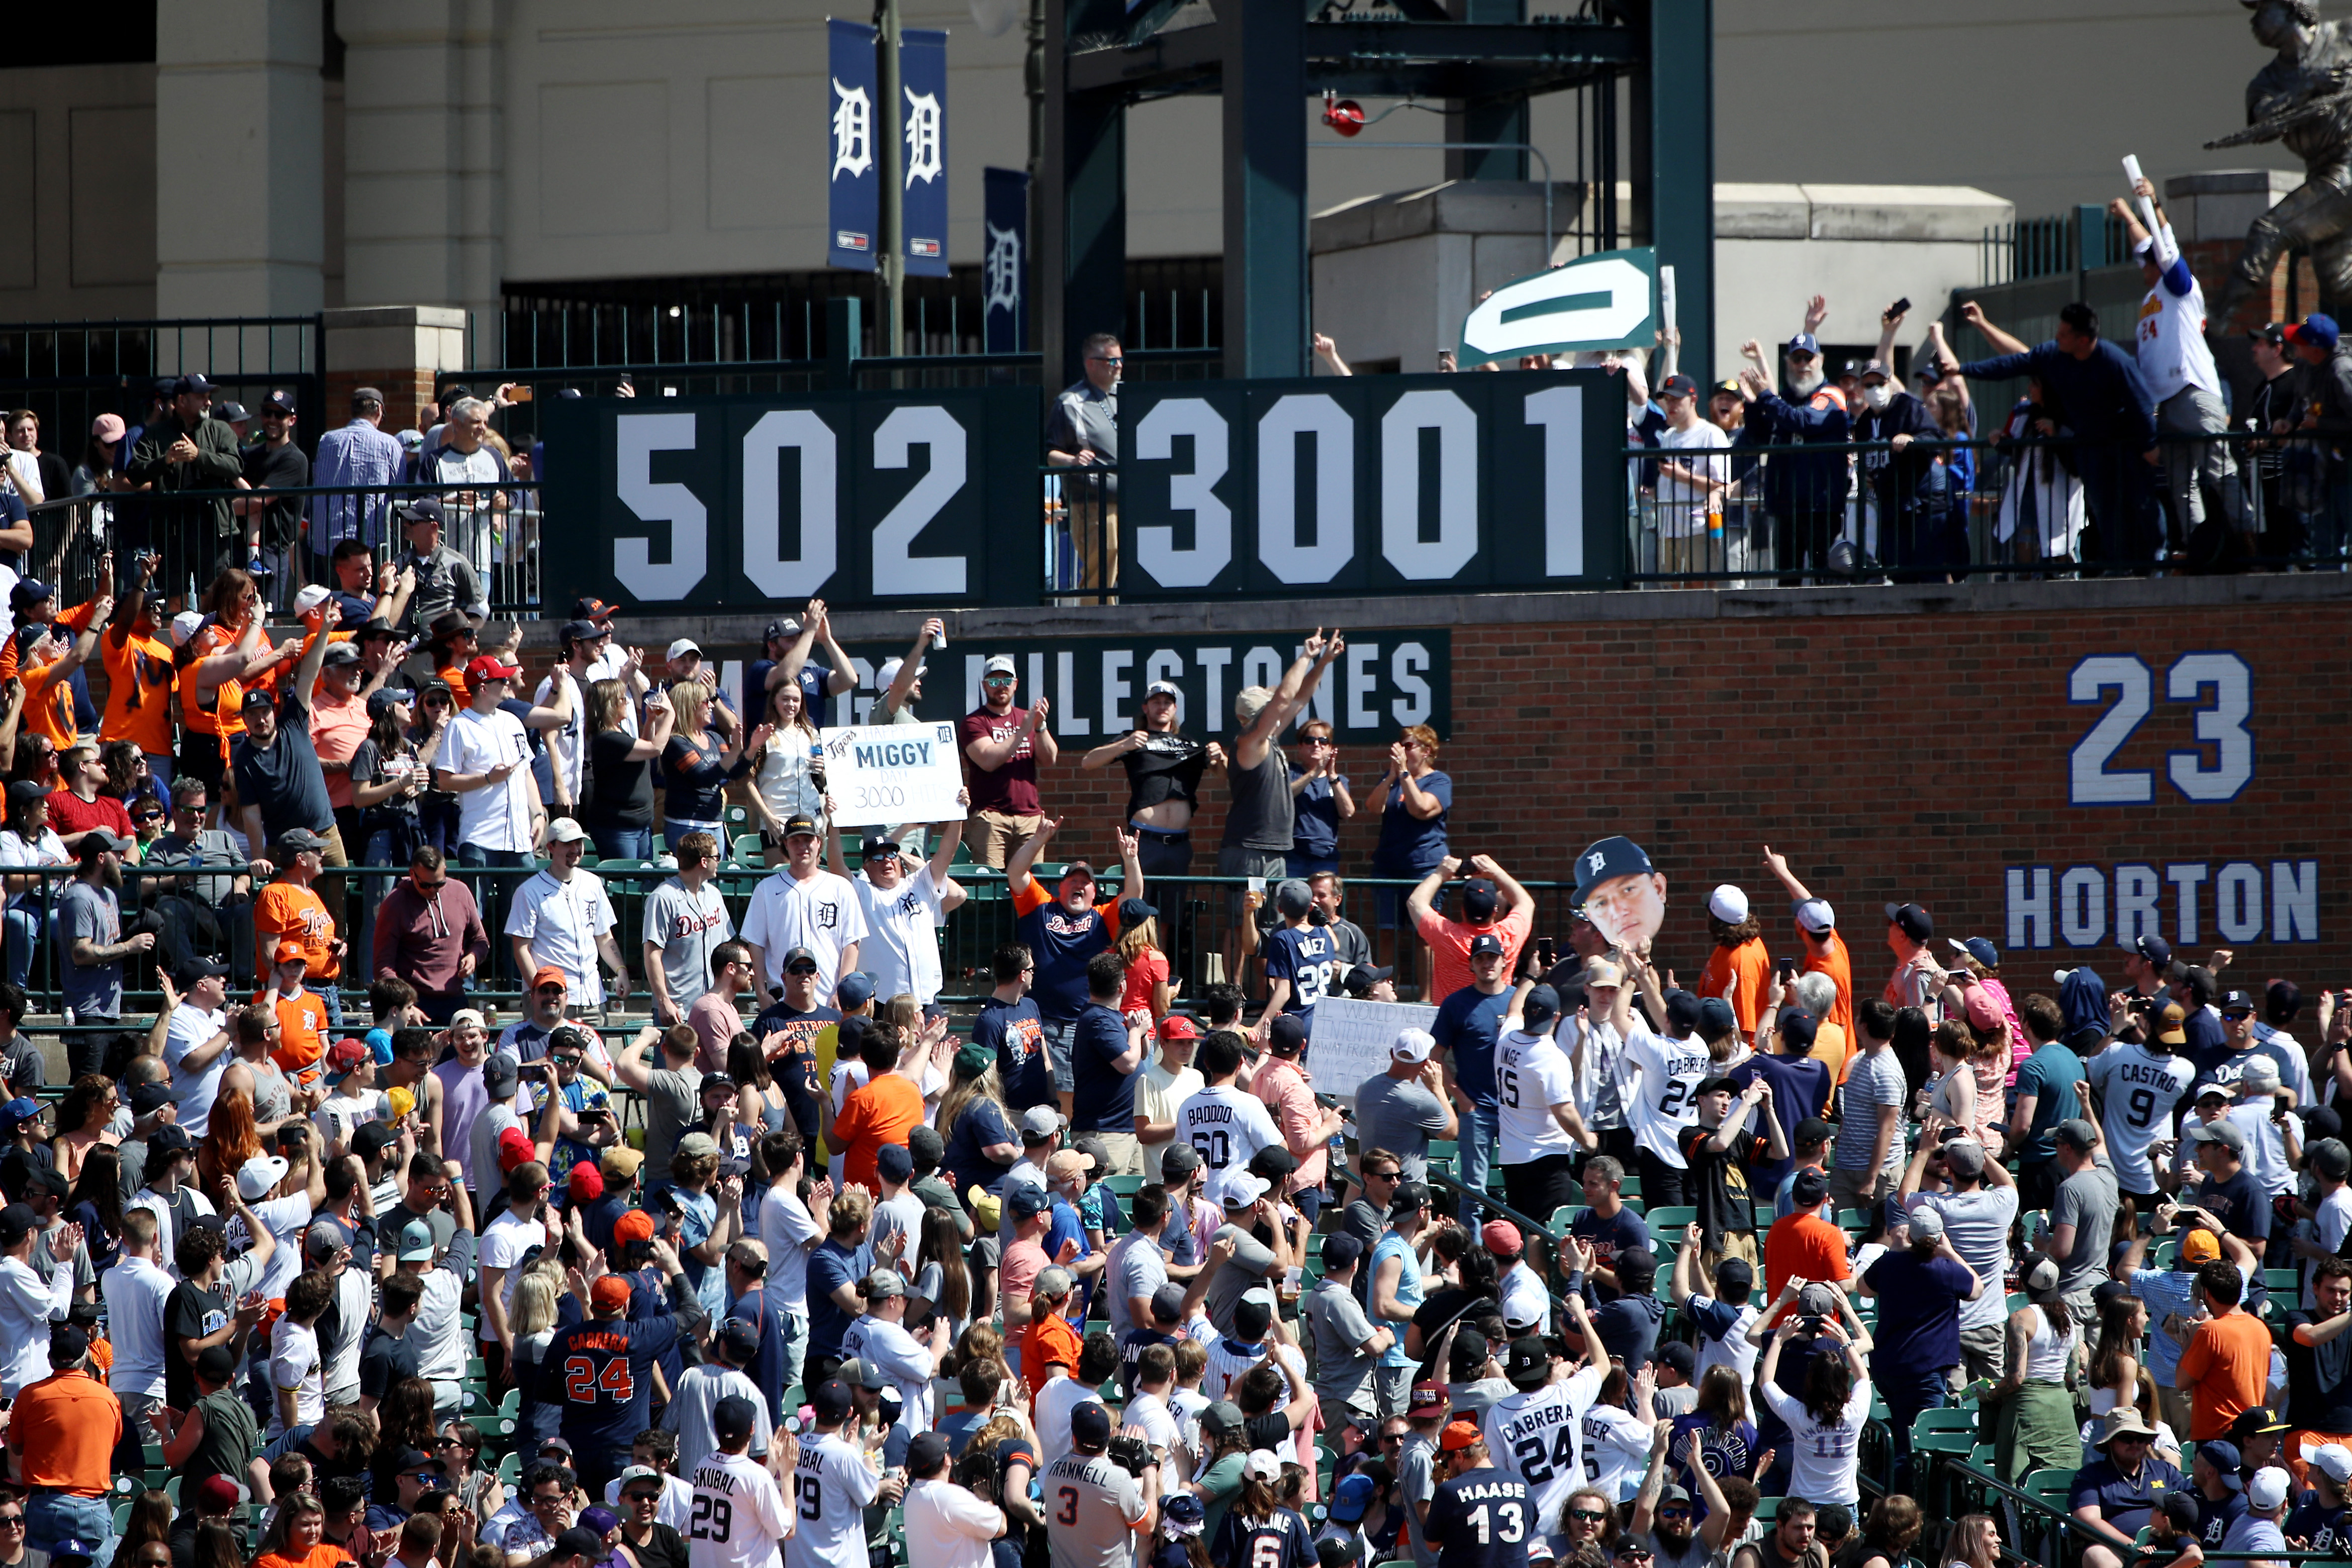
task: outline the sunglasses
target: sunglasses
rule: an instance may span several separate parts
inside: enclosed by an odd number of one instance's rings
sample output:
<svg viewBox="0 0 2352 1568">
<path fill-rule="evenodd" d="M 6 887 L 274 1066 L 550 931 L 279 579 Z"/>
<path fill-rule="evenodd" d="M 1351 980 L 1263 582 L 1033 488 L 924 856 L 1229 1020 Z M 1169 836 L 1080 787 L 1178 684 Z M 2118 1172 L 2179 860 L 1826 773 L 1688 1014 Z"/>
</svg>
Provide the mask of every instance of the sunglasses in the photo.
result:
<svg viewBox="0 0 2352 1568">
<path fill-rule="evenodd" d="M 786 967 L 785 974 L 796 976 L 815 976 L 818 972 L 818 967 L 813 964 L 796 964 Z"/>
<path fill-rule="evenodd" d="M 1594 1511 L 1576 1510 L 1570 1511 L 1570 1517 L 1576 1520 L 1590 1522 L 1599 1522 L 1608 1516 L 1604 1512 Z"/>
<path fill-rule="evenodd" d="M 1401 1179 L 1401 1171 L 1387 1171 L 1383 1172 L 1365 1172 L 1366 1180 L 1377 1180 L 1393 1182 Z"/>
<path fill-rule="evenodd" d="M 984 677 L 983 685 L 997 686 L 1013 685 L 1016 679 L 1014 675 L 995 675 Z"/>
</svg>

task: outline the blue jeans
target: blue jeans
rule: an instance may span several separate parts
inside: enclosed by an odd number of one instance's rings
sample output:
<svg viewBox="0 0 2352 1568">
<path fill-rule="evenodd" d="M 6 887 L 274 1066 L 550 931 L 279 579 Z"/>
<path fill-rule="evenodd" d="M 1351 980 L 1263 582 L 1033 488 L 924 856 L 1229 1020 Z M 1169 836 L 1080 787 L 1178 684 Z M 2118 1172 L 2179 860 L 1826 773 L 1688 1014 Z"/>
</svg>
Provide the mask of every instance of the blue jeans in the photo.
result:
<svg viewBox="0 0 2352 1568">
<path fill-rule="evenodd" d="M 1058 1023 L 1047 1021 L 1042 1023 L 1043 1035 L 1051 1064 L 1055 1089 L 1060 1092 L 1071 1092 L 1074 1083 L 1072 1064 L 1076 1026 L 1074 1021 Z"/>
<path fill-rule="evenodd" d="M 1475 1102 L 1475 1108 L 1457 1128 L 1459 1180 L 1475 1194 L 1485 1192 L 1498 1137 L 1498 1106 L 1491 1102 Z M 1480 1225 L 1478 1204 L 1466 1197 L 1460 1205 L 1459 1218 L 1465 1226 Z M 1548 1221 L 1549 1216 L 1536 1217 Z"/>
<path fill-rule="evenodd" d="M 325 1006 L 330 1028 L 338 1032 L 343 1030 L 342 1009 L 340 996 L 341 981 L 325 985 L 309 984 L 305 988 L 321 999 Z"/>
<path fill-rule="evenodd" d="M 469 842 L 461 842 L 458 847 L 458 859 L 461 866 L 478 869 L 530 869 L 535 867 L 535 858 L 530 852 L 500 851 L 487 849 Z"/>
<path fill-rule="evenodd" d="M 50 1553 L 62 1542 L 77 1538 L 90 1548 L 93 1568 L 107 1568 L 114 1556 L 116 1541 L 111 1509 L 106 1499 L 36 1490 L 27 1495 L 23 1504 L 28 1548 Z"/>
<path fill-rule="evenodd" d="M 44 925 L 44 913 L 32 895 L 21 895 L 7 904 L 5 913 L 5 965 L 8 980 L 21 988 L 27 987 L 31 966 Z"/>
<path fill-rule="evenodd" d="M 1910 1456 L 1911 1429 L 1915 1417 L 1923 1410 L 1941 1408 L 1949 1405 L 1949 1385 L 1943 1371 L 1874 1378 L 1879 1395 L 1885 1402 L 1889 1412 L 1895 1490 L 1909 1493 L 1911 1479 L 1905 1469 Z"/>
<path fill-rule="evenodd" d="M 588 829 L 592 841 L 595 845 L 601 860 L 651 860 L 653 833 L 650 828 L 592 827 Z"/>
</svg>

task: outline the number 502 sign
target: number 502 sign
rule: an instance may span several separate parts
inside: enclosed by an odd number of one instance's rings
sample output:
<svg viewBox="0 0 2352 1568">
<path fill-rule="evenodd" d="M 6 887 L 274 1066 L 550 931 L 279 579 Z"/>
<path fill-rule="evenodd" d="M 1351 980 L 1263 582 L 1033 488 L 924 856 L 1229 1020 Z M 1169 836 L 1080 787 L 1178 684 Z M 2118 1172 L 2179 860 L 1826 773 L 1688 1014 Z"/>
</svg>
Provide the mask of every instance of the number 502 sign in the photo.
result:
<svg viewBox="0 0 2352 1568">
<path fill-rule="evenodd" d="M 2170 787 L 2189 801 L 2210 804 L 2234 800 L 2252 779 L 2256 763 L 2252 729 L 2252 674 L 2243 657 L 2229 652 L 2194 652 L 2177 657 L 2163 674 L 2164 696 L 2178 711 L 2181 737 L 2192 743 L 2166 753 L 2163 772 Z M 2136 654 L 2117 653 L 2085 657 L 2070 673 L 2068 696 L 2072 705 L 2104 706 L 2105 711 L 2072 747 L 2068 778 L 2068 803 L 2078 806 L 2151 804 L 2156 800 L 2156 770 L 2115 767 L 2112 761 L 2152 715 L 2158 674 Z"/>
</svg>

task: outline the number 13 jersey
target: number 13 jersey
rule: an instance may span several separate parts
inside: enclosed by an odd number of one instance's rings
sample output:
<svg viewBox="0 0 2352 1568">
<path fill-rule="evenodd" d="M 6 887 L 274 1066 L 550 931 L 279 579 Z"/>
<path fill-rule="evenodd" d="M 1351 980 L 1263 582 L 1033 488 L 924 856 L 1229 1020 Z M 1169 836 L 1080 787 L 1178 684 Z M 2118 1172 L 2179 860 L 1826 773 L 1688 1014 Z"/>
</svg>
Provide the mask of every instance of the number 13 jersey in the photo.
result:
<svg viewBox="0 0 2352 1568">
<path fill-rule="evenodd" d="M 697 1467 L 693 1479 L 693 1503 L 688 1536 L 690 1568 L 772 1568 L 781 1563 L 780 1542 L 795 1531 L 794 1514 L 766 1465 L 745 1455 L 714 1451 Z"/>
<path fill-rule="evenodd" d="M 819 1434 L 804 1438 L 793 1479 L 792 1505 L 797 1526 L 782 1549 L 784 1568 L 869 1568 L 863 1512 L 877 1495 L 880 1479 L 852 1443 L 836 1434 Z"/>
<path fill-rule="evenodd" d="M 1530 1559 L 1528 1542 L 1544 1537 L 1528 1484 L 1490 1464 L 1440 1483 L 1429 1506 L 1424 1531 L 1429 1543 L 1438 1550 L 1438 1568 L 1524 1568 Z"/>
</svg>

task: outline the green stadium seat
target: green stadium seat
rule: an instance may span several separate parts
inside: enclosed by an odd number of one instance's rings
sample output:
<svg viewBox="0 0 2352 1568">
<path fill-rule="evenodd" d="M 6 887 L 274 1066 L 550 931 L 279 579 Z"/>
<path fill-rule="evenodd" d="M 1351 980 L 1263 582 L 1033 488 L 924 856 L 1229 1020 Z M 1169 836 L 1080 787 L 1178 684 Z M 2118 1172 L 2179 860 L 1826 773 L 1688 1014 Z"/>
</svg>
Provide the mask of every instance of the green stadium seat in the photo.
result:
<svg viewBox="0 0 2352 1568">
<path fill-rule="evenodd" d="M 2290 1268 L 2267 1268 L 2263 1270 L 2264 1284 L 2269 1291 L 2276 1293 L 2288 1293 L 2299 1300 L 2302 1285 L 2302 1274 L 2300 1269 Z"/>
<path fill-rule="evenodd" d="M 1444 1159 L 1450 1162 L 1459 1159 L 1459 1144 L 1457 1140 L 1431 1140 L 1426 1153 L 1431 1160 Z"/>
<path fill-rule="evenodd" d="M 1645 1221 L 1652 1233 L 1654 1247 L 1663 1259 L 1670 1248 L 1678 1243 L 1680 1231 L 1686 1226 L 1696 1221 L 1697 1212 L 1696 1206 L 1670 1205 L 1657 1207 L 1645 1215 Z"/>
<path fill-rule="evenodd" d="M 498 1476 L 501 1485 L 509 1489 L 516 1488 L 520 1483 L 521 1458 L 520 1452 L 509 1452 L 501 1459 L 498 1469 Z"/>
<path fill-rule="evenodd" d="M 764 860 L 762 841 L 760 833 L 738 833 L 733 840 L 733 858 L 739 864 L 760 866 Z"/>
<path fill-rule="evenodd" d="M 1622 1176 L 1621 1184 L 1621 1195 L 1627 1199 L 1638 1198 L 1641 1195 L 1641 1186 L 1639 1175 L 1629 1172 Z"/>
<path fill-rule="evenodd" d="M 1549 1219 L 1549 1228 L 1557 1235 L 1564 1236 L 1568 1234 L 1575 1219 L 1587 1211 L 1586 1206 L 1562 1206 L 1555 1210 Z"/>
<path fill-rule="evenodd" d="M 1914 1421 L 1914 1434 L 1928 1431 L 1974 1430 L 1978 1423 L 1976 1411 L 1966 1407 L 1942 1407 L 1920 1412 Z"/>
<path fill-rule="evenodd" d="M 1118 1174 L 1107 1177 L 1106 1182 L 1111 1191 L 1123 1199 L 1132 1198 L 1143 1184 L 1143 1177 L 1137 1174 Z"/>
<path fill-rule="evenodd" d="M 2063 1512 L 2077 1472 L 2072 1469 L 2045 1468 L 2033 1470 L 2027 1475 L 2022 1484 L 2022 1489 Z"/>
<path fill-rule="evenodd" d="M 1835 1212 L 1835 1223 L 1842 1229 L 1855 1231 L 1867 1229 L 1872 1219 L 1867 1210 L 1842 1209 Z"/>
</svg>

